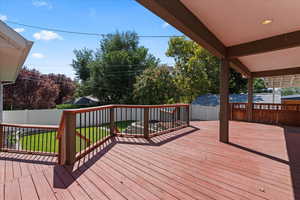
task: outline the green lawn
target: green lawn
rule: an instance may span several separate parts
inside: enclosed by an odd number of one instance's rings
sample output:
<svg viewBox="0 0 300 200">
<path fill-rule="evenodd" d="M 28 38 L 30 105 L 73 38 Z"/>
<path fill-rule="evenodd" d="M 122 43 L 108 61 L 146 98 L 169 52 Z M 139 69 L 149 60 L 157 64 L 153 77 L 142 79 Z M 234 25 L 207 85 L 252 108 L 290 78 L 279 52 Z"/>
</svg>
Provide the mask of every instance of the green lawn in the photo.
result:
<svg viewBox="0 0 300 200">
<path fill-rule="evenodd" d="M 57 132 L 48 132 L 44 133 L 36 134 L 20 137 L 19 141 L 21 145 L 23 150 L 39 151 L 44 152 L 58 152 L 58 141 L 56 138 Z M 109 126 L 110 125 L 106 124 L 99 127 L 95 127 L 79 128 L 77 130 L 80 134 L 87 138 L 93 143 L 99 141 L 109 135 Z M 86 141 L 77 136 L 76 139 L 76 151 L 79 152 L 81 148 L 81 150 L 85 149 L 88 145 Z M 123 121 L 122 122 L 118 122 L 116 123 L 117 129 L 121 131 L 127 128 L 133 121 Z"/>
</svg>

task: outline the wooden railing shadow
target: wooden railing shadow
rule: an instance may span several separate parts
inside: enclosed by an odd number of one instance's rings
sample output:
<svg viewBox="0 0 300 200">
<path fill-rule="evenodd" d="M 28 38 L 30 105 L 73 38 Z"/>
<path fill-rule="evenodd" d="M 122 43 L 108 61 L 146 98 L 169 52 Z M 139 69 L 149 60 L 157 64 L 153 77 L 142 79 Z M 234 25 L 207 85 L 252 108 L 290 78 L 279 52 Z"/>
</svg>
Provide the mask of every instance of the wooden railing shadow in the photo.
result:
<svg viewBox="0 0 300 200">
<path fill-rule="evenodd" d="M 196 127 L 190 126 L 190 127 L 180 130 L 168 133 L 158 136 L 152 138 L 148 140 L 141 138 L 134 138 L 114 137 L 87 155 L 83 158 L 79 160 L 73 165 L 69 166 L 57 165 L 54 167 L 53 180 L 53 188 L 60 188 L 64 189 L 68 187 L 72 184 L 92 166 L 98 161 L 111 149 L 117 144 L 143 145 L 160 146 L 195 132 L 200 129 Z"/>
<path fill-rule="evenodd" d="M 250 148 L 245 147 L 235 143 L 230 143 L 232 142 L 228 143 L 233 146 L 248 152 L 253 153 L 278 162 L 288 165 L 290 169 L 290 172 L 293 189 L 294 199 L 300 199 L 300 189 L 299 191 L 300 185 L 300 127 L 289 127 L 285 126 L 287 127 L 283 127 L 287 153 L 288 155 L 288 160 L 281 159 L 268 154 L 263 153 Z"/>
<path fill-rule="evenodd" d="M 165 144 L 173 141 L 180 138 L 195 132 L 201 130 L 197 127 L 193 126 L 189 126 L 189 127 L 179 130 L 167 133 L 153 137 L 149 139 L 141 138 L 129 138 L 117 137 L 115 138 L 117 143 L 122 144 L 136 145 L 155 146 L 161 146 Z"/>
<path fill-rule="evenodd" d="M 289 165 L 289 161 L 287 161 L 283 159 L 275 157 L 274 156 L 263 153 L 250 148 L 245 147 L 235 143 L 229 142 L 229 144 L 233 146 L 248 152 L 256 154 L 264 157 L 270 159 L 274 160 L 278 162 L 282 162 L 281 163 Z"/>
<path fill-rule="evenodd" d="M 289 163 L 290 169 L 291 179 L 293 187 L 294 197 L 296 199 L 300 199 L 300 189 L 299 191 L 300 185 L 300 128 L 298 127 L 284 127 L 284 133 L 287 151 L 289 159 Z"/>
<path fill-rule="evenodd" d="M 102 157 L 117 143 L 113 137 L 112 139 L 111 139 L 104 143 L 93 151 L 88 154 L 84 157 L 77 161 L 75 164 L 71 165 L 56 165 L 53 170 L 54 170 L 53 175 L 53 187 L 56 188 L 60 188 L 64 189 L 71 185 L 78 178 L 96 162 Z"/>
<path fill-rule="evenodd" d="M 32 155 L 28 154 L 10 153 L 5 152 L 1 152 L 0 155 L 0 160 L 12 161 L 16 162 L 20 162 L 33 164 L 52 165 L 56 165 L 57 163 L 57 158 L 53 156 Z"/>
</svg>

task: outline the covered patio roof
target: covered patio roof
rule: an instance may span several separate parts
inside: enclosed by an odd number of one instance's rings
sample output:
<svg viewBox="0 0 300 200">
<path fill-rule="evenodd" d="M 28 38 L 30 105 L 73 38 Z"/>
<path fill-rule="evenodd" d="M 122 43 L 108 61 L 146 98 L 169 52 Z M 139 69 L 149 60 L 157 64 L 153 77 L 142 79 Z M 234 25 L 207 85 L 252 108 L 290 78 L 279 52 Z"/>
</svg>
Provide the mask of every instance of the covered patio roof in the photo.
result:
<svg viewBox="0 0 300 200">
<path fill-rule="evenodd" d="M 253 123 L 253 77 L 264 77 L 300 74 L 300 16 L 299 14 L 300 2 L 296 0 L 270 1 L 253 0 L 249 1 L 232 0 L 228 1 L 222 0 L 136 0 L 140 3 L 183 33 L 221 59 L 220 70 L 220 112 L 219 117 L 220 121 L 219 134 L 221 142 L 229 143 L 229 116 L 230 112 L 229 105 L 229 67 L 233 68 L 248 78 L 248 93 L 247 120 Z"/>
<path fill-rule="evenodd" d="M 228 58 L 233 68 L 247 76 L 258 77 L 283 75 L 300 73 L 300 16 L 299 14 L 300 2 L 295 0 L 275 1 L 266 1 L 256 0 L 246 1 L 234 0 L 228 1 L 214 0 L 136 0 L 195 41 L 210 51 L 215 55 L 221 58 Z"/>
<path fill-rule="evenodd" d="M 33 44 L 33 42 L 27 40 L 0 20 L 0 82 L 4 83 L 7 82 L 14 82 L 16 79 L 19 71 L 24 63 L 27 56 Z"/>
</svg>

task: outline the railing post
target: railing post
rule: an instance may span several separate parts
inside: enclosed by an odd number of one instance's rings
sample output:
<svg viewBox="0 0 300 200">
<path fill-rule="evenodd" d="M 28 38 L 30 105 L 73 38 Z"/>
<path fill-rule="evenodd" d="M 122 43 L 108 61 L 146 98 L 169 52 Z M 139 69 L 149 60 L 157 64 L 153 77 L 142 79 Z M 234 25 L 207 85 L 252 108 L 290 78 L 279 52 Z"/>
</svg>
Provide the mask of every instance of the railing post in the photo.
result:
<svg viewBox="0 0 300 200">
<path fill-rule="evenodd" d="M 230 103 L 230 116 L 229 120 L 233 120 L 233 110 L 234 108 L 233 103 Z"/>
<path fill-rule="evenodd" d="M 181 114 L 180 109 L 181 111 L 180 107 L 176 107 L 175 109 L 176 109 L 177 116 L 176 117 L 176 121 L 179 121 L 180 123 L 181 119 Z"/>
<path fill-rule="evenodd" d="M 149 139 L 149 108 L 144 108 L 144 125 L 143 123 L 144 127 L 144 137 L 147 139 Z"/>
<path fill-rule="evenodd" d="M 4 126 L 0 125 L 0 151 L 3 147 L 4 149 L 4 139 L 3 135 L 4 135 L 3 127 Z"/>
<path fill-rule="evenodd" d="M 64 126 L 64 134 L 62 135 L 61 142 L 61 156 L 60 160 L 62 164 L 71 165 L 75 163 L 76 155 L 76 114 L 71 112 L 64 112 L 63 114 L 65 115 Z"/>
<path fill-rule="evenodd" d="M 187 118 L 187 126 L 190 126 L 190 106 L 189 104 L 186 108 Z"/>
<path fill-rule="evenodd" d="M 115 135 L 115 116 L 114 107 L 113 107 L 111 108 L 110 109 L 110 135 L 113 136 Z"/>
</svg>

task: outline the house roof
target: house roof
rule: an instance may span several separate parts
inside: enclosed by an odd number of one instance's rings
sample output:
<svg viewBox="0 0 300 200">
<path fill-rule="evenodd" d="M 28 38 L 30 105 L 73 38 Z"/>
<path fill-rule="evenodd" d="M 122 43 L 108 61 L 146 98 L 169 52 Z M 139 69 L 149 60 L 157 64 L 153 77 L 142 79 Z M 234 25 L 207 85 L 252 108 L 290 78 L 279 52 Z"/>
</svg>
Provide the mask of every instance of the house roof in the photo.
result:
<svg viewBox="0 0 300 200">
<path fill-rule="evenodd" d="M 289 95 L 281 97 L 282 100 L 300 100 L 300 95 Z"/>
<path fill-rule="evenodd" d="M 80 105 L 87 105 L 95 103 L 99 103 L 99 99 L 95 97 L 89 96 L 85 96 L 77 98 L 76 98 L 74 102 L 73 103 L 73 104 Z"/>
<path fill-rule="evenodd" d="M 220 105 L 220 96 L 216 94 L 206 94 L 196 98 L 192 103 L 193 104 L 204 106 L 215 106 Z M 257 93 L 259 94 L 254 94 L 253 98 L 253 102 L 256 103 L 273 103 L 273 95 L 268 93 L 260 93 L 262 94 Z M 247 103 L 248 101 L 248 95 L 246 94 L 231 94 L 230 96 L 229 94 L 229 99 L 230 103 Z M 281 103 L 281 95 L 277 94 L 275 94 L 274 104 L 275 103 Z"/>
<path fill-rule="evenodd" d="M 0 82 L 14 82 L 16 79 L 19 71 L 23 65 L 28 54 L 33 44 L 33 42 L 29 41 L 24 38 L 18 33 L 11 28 L 6 25 L 5 23 L 0 20 Z"/>
<path fill-rule="evenodd" d="M 299 16 L 300 1 L 295 0 L 273 1 L 268 1 L 254 0 L 248 1 L 232 0 L 228 1 L 214 0 L 136 0 L 198 43 L 218 57 L 230 59 L 232 67 L 248 76 L 261 77 L 275 75 L 300 74 L 300 61 L 299 57 L 300 51 L 300 14 Z"/>
</svg>

